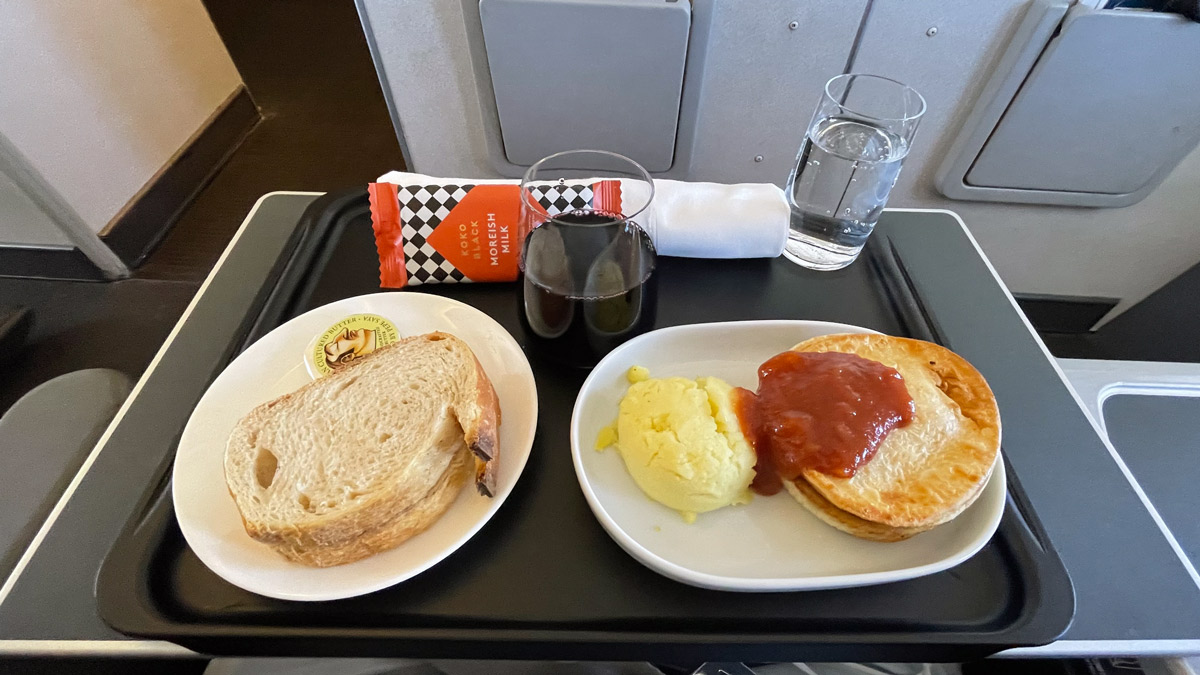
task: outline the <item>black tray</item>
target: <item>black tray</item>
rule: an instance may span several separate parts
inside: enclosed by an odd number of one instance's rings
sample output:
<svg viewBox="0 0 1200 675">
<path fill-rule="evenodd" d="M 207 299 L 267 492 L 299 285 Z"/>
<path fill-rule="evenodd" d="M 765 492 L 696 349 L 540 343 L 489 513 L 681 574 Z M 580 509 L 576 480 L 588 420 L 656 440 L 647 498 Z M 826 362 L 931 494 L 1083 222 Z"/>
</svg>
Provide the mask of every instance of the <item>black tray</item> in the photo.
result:
<svg viewBox="0 0 1200 675">
<path fill-rule="evenodd" d="M 398 655 L 437 658 L 588 659 L 674 661 L 894 660 L 901 661 L 966 660 L 1012 647 L 1049 643 L 1066 630 L 1075 609 L 1069 576 L 1026 502 L 1010 467 L 1008 504 L 996 537 L 974 557 L 951 570 L 908 581 L 864 588 L 794 593 L 731 593 L 698 589 L 671 581 L 641 566 L 609 539 L 588 509 L 574 476 L 568 442 L 572 404 L 587 373 L 551 365 L 529 354 L 538 387 L 540 412 L 537 435 L 528 465 L 513 493 L 491 522 L 456 553 L 418 577 L 368 596 L 332 602 L 300 603 L 263 598 L 227 584 L 200 563 L 181 536 L 172 510 L 167 471 L 115 544 L 101 570 L 97 590 L 100 613 L 117 631 L 163 639 L 212 654 Z M 813 273 L 781 260 L 720 261 L 666 258 L 660 260 L 658 327 L 695 322 L 775 318 L 820 319 L 860 325 L 901 335 L 904 327 L 872 267 L 859 262 L 839 272 Z M 305 217 L 306 238 L 290 260 L 241 349 L 280 323 L 317 305 L 378 290 L 377 266 L 365 191 L 318 199 Z M 934 215 L 932 223 L 907 228 L 886 217 L 875 236 L 888 235 L 899 247 L 940 246 L 951 259 L 982 261 L 954 219 Z M 402 292 L 428 292 L 457 299 L 486 311 L 523 342 L 512 284 L 423 286 Z M 976 274 L 979 278 L 955 280 L 965 303 L 995 303 L 995 280 Z M 938 327 L 952 339 L 971 334 L 971 321 L 941 320 Z M 924 273 L 946 274 L 941 265 L 910 270 L 919 284 Z M 1006 416 L 1006 429 L 1022 422 Z"/>
</svg>

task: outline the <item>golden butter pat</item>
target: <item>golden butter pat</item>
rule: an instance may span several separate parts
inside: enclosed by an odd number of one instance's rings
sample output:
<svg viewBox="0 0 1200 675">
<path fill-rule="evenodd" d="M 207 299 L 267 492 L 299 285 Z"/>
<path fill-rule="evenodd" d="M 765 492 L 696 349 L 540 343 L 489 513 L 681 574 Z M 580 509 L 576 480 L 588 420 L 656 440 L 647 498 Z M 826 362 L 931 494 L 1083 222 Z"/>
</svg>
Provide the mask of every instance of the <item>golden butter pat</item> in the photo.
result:
<svg viewBox="0 0 1200 675">
<path fill-rule="evenodd" d="M 690 523 L 695 515 L 733 504 L 746 503 L 752 498 L 748 487 L 754 476 L 755 455 L 741 432 L 732 401 L 732 387 L 720 379 L 705 377 L 694 380 L 683 378 L 650 379 L 647 369 L 635 365 L 626 375 L 632 383 L 620 404 L 615 434 L 612 427 L 603 428 L 597 438 L 597 450 L 615 443 L 637 485 L 651 498 L 681 513 Z"/>
</svg>

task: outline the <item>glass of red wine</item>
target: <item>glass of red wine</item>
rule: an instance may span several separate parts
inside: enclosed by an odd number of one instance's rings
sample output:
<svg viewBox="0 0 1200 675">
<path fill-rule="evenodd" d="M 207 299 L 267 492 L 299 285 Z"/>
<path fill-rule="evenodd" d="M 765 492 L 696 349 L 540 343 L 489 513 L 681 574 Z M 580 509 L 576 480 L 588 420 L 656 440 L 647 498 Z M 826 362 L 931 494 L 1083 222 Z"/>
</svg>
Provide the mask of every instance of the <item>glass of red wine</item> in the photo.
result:
<svg viewBox="0 0 1200 675">
<path fill-rule="evenodd" d="M 638 163 L 621 155 L 600 150 L 577 150 L 553 154 L 529 167 L 520 185 L 520 224 L 523 240 L 520 258 L 521 318 L 528 337 L 528 353 L 572 366 L 590 367 L 617 345 L 651 328 L 655 320 L 656 294 L 653 272 L 657 261 L 648 211 L 655 190 L 651 177 Z"/>
</svg>

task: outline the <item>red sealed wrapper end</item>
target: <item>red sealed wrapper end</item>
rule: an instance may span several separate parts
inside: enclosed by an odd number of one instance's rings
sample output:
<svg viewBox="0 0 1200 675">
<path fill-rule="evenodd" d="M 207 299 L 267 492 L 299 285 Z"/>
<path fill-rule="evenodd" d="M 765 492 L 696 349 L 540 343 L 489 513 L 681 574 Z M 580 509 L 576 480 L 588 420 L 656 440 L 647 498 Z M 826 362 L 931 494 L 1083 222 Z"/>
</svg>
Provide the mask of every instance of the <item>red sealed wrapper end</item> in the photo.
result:
<svg viewBox="0 0 1200 675">
<path fill-rule="evenodd" d="M 401 288 L 407 285 L 407 278 L 399 205 L 397 195 L 397 186 L 389 183 L 370 183 L 368 187 L 370 209 L 380 264 L 380 285 L 384 288 Z"/>
</svg>

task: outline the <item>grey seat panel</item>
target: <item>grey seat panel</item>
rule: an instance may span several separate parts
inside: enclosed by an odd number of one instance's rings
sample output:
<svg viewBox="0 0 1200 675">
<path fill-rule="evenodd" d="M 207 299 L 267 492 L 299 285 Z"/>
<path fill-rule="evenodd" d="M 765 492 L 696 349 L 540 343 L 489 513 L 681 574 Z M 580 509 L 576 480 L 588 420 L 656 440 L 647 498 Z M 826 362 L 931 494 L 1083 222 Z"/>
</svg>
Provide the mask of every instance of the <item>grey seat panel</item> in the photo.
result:
<svg viewBox="0 0 1200 675">
<path fill-rule="evenodd" d="M 0 574 L 7 575 L 131 390 L 133 384 L 127 375 L 112 369 L 86 369 L 65 374 L 43 383 L 25 395 L 0 417 L 0 471 L 5 487 L 0 492 Z"/>
</svg>

